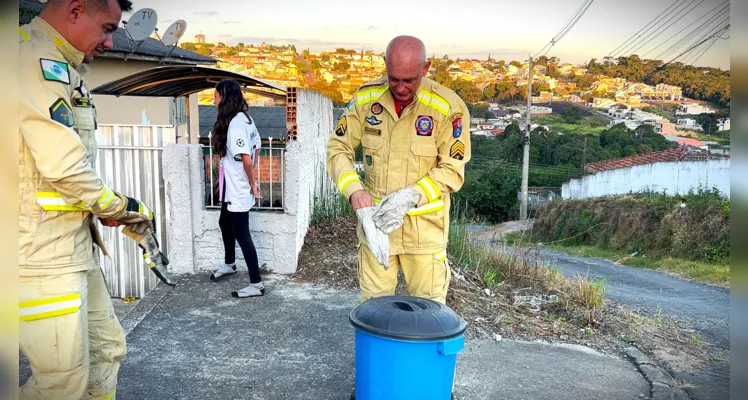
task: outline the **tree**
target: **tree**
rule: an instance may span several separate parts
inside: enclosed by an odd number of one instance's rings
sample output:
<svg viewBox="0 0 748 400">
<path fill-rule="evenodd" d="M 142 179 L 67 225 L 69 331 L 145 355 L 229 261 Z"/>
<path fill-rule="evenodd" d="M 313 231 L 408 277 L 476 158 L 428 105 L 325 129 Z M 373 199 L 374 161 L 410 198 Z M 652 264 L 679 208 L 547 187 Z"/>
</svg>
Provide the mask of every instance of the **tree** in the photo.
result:
<svg viewBox="0 0 748 400">
<path fill-rule="evenodd" d="M 483 93 L 483 99 L 486 100 L 492 100 L 496 98 L 497 91 L 496 90 L 496 86 L 493 84 L 489 84 L 484 88 Z"/>
<path fill-rule="evenodd" d="M 457 93 L 466 103 L 471 104 L 475 104 L 480 101 L 483 96 L 483 94 L 480 89 L 479 89 L 473 85 L 459 90 L 458 89 Z"/>
<path fill-rule="evenodd" d="M 243 49 L 245 48 L 245 44 L 243 42 L 239 42 L 237 45 L 237 47 L 241 48 L 239 49 Z"/>
<path fill-rule="evenodd" d="M 351 67 L 351 65 L 347 62 L 340 62 L 336 64 L 335 64 L 333 68 L 333 71 L 342 72 L 348 71 Z"/>
<path fill-rule="evenodd" d="M 321 67 L 321 63 L 316 59 L 315 59 L 310 62 L 310 66 L 312 70 L 319 70 Z"/>
<path fill-rule="evenodd" d="M 191 51 L 195 51 L 197 50 L 197 46 L 193 43 L 187 42 L 180 44 L 180 47 L 186 50 Z"/>
<path fill-rule="evenodd" d="M 580 119 L 580 115 L 579 110 L 575 107 L 569 107 L 564 110 L 561 115 L 565 122 L 569 124 L 576 124 L 578 123 Z"/>
<path fill-rule="evenodd" d="M 207 56 L 211 56 L 212 55 L 211 51 L 206 47 L 208 46 L 202 46 L 196 50 L 196 53 Z"/>
</svg>

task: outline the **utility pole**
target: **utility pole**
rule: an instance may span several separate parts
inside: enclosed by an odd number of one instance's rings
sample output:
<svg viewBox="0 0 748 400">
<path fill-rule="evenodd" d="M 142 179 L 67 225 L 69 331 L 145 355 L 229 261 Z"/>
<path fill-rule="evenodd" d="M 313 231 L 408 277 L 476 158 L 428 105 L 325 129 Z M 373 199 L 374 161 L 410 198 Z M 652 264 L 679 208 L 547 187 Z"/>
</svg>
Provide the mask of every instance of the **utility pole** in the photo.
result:
<svg viewBox="0 0 748 400">
<path fill-rule="evenodd" d="M 524 141 L 523 166 L 522 175 L 521 201 L 520 216 L 520 220 L 527 220 L 528 185 L 529 175 L 529 160 L 530 142 L 531 120 L 530 116 L 531 112 L 532 80 L 532 57 L 530 53 L 529 57 L 528 76 L 527 103 L 526 118 L 526 135 Z"/>
</svg>

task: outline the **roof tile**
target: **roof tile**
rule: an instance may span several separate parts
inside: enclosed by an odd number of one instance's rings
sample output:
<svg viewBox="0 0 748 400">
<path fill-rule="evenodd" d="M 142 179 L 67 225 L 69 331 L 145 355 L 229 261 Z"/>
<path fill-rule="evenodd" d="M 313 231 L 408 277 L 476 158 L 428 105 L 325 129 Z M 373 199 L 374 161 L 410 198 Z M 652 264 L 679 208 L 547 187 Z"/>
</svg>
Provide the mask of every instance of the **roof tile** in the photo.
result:
<svg viewBox="0 0 748 400">
<path fill-rule="evenodd" d="M 662 151 L 610 160 L 608 160 L 585 164 L 585 170 L 594 173 L 598 172 L 654 163 L 665 162 L 694 161 L 702 161 L 711 159 L 710 155 L 705 151 L 701 151 L 682 146 L 681 147 Z"/>
</svg>

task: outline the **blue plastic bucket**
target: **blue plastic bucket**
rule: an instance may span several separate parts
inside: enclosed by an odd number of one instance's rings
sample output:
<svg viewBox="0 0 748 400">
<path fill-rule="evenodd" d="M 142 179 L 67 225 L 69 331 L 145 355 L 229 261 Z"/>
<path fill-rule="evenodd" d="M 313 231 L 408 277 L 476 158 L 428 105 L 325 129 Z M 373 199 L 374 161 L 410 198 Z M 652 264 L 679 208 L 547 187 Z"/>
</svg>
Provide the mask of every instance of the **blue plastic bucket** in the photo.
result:
<svg viewBox="0 0 748 400">
<path fill-rule="evenodd" d="M 390 296 L 368 300 L 351 313 L 350 320 L 355 329 L 356 400 L 449 400 L 452 394 L 457 356 L 464 348 L 465 321 L 445 305 L 437 302 L 410 296 Z"/>
</svg>

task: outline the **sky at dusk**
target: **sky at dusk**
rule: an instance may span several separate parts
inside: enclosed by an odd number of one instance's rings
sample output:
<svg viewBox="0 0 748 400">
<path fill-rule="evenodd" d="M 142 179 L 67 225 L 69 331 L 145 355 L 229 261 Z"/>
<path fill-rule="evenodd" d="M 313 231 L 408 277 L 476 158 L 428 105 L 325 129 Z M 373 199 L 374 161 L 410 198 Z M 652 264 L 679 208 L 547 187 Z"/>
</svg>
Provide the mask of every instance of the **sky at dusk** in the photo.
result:
<svg viewBox="0 0 748 400">
<path fill-rule="evenodd" d="M 179 19 L 187 21 L 187 29 L 182 42 L 192 40 L 196 34 L 203 33 L 207 42 L 230 44 L 245 43 L 294 44 L 298 51 L 308 48 L 312 52 L 343 48 L 383 52 L 390 38 L 401 34 L 409 34 L 421 38 L 425 42 L 429 55 L 485 59 L 490 55 L 496 59 L 525 61 L 530 53 L 536 54 L 552 39 L 585 1 L 581 0 L 492 0 L 432 1 L 288 0 L 259 1 L 205 0 L 133 0 L 134 9 L 151 8 L 157 11 L 159 32 L 163 34 L 171 23 Z M 641 55 L 652 50 L 645 58 L 653 58 L 705 20 L 695 21 L 727 0 L 595 0 L 577 24 L 546 54 L 574 64 L 606 56 L 675 2 L 673 15 L 680 10 L 694 9 L 678 21 L 672 18 L 659 29 L 659 35 L 636 53 Z M 698 59 L 697 65 L 730 69 L 729 31 Z M 666 43 L 664 41 L 684 29 L 682 33 Z M 125 13 L 122 20 L 127 20 L 131 14 Z M 663 58 L 668 62 L 675 54 Z"/>
</svg>

